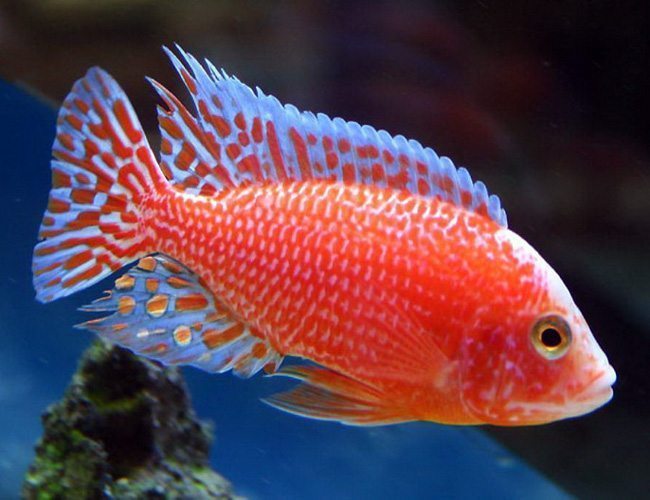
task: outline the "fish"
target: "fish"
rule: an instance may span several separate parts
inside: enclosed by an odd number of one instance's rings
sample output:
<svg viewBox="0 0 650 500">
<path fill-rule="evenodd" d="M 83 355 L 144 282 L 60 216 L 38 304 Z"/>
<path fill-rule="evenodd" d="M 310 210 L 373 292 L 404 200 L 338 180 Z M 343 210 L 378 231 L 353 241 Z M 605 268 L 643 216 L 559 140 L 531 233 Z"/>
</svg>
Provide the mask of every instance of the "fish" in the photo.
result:
<svg viewBox="0 0 650 500">
<path fill-rule="evenodd" d="M 259 372 L 297 380 L 293 388 L 262 400 L 271 406 L 303 417 L 369 426 L 421 420 L 445 424 L 517 426 L 541 424 L 589 413 L 611 400 L 616 375 L 561 278 L 529 244 L 509 228 L 500 199 L 450 159 L 415 141 L 351 121 L 300 111 L 244 83 L 178 47 L 164 49 L 189 94 L 190 109 L 159 82 L 148 79 L 159 97 L 160 156 L 157 160 L 126 94 L 108 73 L 95 66 L 74 84 L 59 111 L 51 161 L 52 186 L 33 255 L 33 282 L 37 300 L 46 303 L 80 291 L 126 267 L 109 292 L 81 309 L 102 315 L 77 326 L 166 366 L 190 365 L 212 373 L 231 372 L 246 379 Z"/>
</svg>

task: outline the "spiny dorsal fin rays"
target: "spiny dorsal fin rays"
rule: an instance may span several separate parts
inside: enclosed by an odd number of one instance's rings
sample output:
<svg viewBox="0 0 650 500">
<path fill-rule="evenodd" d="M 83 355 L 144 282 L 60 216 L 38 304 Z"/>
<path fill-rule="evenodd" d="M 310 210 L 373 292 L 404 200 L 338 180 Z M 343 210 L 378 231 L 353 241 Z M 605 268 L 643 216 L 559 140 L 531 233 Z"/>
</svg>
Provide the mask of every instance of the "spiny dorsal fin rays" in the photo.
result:
<svg viewBox="0 0 650 500">
<path fill-rule="evenodd" d="M 176 46 L 180 59 L 169 50 L 165 50 L 190 93 L 196 110 L 196 122 L 208 139 L 214 142 L 219 153 L 213 162 L 213 168 L 225 168 L 235 184 L 254 182 L 315 179 L 367 184 L 403 190 L 422 196 L 439 198 L 490 218 L 504 227 L 508 224 L 498 196 L 488 194 L 483 182 L 473 182 L 466 168 L 457 168 L 449 158 L 439 157 L 432 149 L 422 147 L 416 140 L 408 140 L 399 135 L 393 137 L 385 131 L 336 118 L 332 119 L 321 113 L 301 112 L 291 105 L 283 105 L 274 97 L 265 95 L 259 88 L 255 92 L 235 78 L 217 69 L 206 60 L 207 70 L 192 56 Z M 192 144 L 191 137 L 180 136 L 168 138 L 171 144 L 160 157 L 170 165 L 171 174 L 197 193 L 197 186 L 211 185 L 207 190 L 220 190 L 224 183 L 214 182 L 214 173 L 200 166 L 201 161 L 181 162 L 186 169 L 175 169 L 174 160 L 185 144 Z M 173 120 L 179 116 L 172 113 Z"/>
<path fill-rule="evenodd" d="M 270 346 L 268 342 L 255 334 L 250 327 L 233 318 L 225 307 L 216 303 L 211 293 L 204 288 L 197 276 L 180 263 L 163 254 L 142 258 L 137 266 L 116 280 L 114 289 L 105 296 L 86 306 L 81 310 L 94 312 L 115 311 L 112 315 L 88 321 L 77 326 L 93 331 L 108 340 L 129 349 L 138 354 L 172 365 L 192 365 L 209 372 L 224 372 L 232 369 L 234 373 L 242 377 L 249 377 L 263 368 L 272 372 L 281 362 L 282 356 Z"/>
<path fill-rule="evenodd" d="M 232 179 L 230 171 L 221 165 L 221 149 L 214 137 L 204 131 L 197 123 L 195 118 L 171 92 L 155 80 L 148 79 L 168 108 L 158 107 L 158 117 L 161 134 L 161 144 L 160 165 L 168 179 L 177 189 L 188 190 L 194 194 L 211 195 L 220 190 L 241 183 L 236 179 Z"/>
</svg>

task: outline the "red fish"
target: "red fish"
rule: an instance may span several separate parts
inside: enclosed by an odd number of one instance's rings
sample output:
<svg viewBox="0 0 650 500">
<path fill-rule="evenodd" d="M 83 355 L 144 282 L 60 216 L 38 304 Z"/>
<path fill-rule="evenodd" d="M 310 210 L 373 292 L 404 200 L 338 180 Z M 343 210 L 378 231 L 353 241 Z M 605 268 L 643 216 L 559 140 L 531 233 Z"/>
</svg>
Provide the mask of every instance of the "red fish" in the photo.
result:
<svg viewBox="0 0 650 500">
<path fill-rule="evenodd" d="M 60 109 L 52 163 L 53 185 L 33 259 L 34 284 L 39 301 L 49 302 L 89 286 L 134 261 L 139 263 L 115 281 L 114 290 L 83 309 L 113 313 L 80 325 L 119 345 L 168 365 L 192 365 L 211 372 L 229 371 L 247 378 L 260 370 L 301 380 L 295 389 L 267 398 L 268 404 L 302 416 L 366 425 L 422 420 L 456 424 L 526 425 L 585 414 L 610 400 L 615 374 L 561 279 L 531 246 L 509 230 L 499 199 L 452 161 L 415 142 L 374 128 L 297 110 L 247 86 L 206 63 L 205 67 L 179 48 L 181 59 L 165 49 L 190 93 L 195 109 L 192 113 L 162 85 L 150 79 L 165 105 L 158 113 L 162 142 L 158 163 L 125 93 L 107 73 L 95 67 L 75 84 Z M 286 355 L 310 360 L 309 364 L 278 367 Z"/>
</svg>

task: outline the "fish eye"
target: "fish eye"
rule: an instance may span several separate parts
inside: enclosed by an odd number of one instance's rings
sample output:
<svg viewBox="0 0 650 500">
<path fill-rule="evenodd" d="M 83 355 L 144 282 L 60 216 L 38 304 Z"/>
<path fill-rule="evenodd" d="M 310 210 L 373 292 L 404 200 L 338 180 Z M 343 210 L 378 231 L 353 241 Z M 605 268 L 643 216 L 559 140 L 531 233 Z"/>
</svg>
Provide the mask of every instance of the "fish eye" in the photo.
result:
<svg viewBox="0 0 650 500">
<path fill-rule="evenodd" d="M 566 320 L 557 314 L 549 314 L 538 319 L 534 324 L 531 330 L 531 341 L 537 352 L 545 358 L 551 360 L 557 359 L 561 357 L 567 352 L 572 340 L 571 330 Z"/>
</svg>

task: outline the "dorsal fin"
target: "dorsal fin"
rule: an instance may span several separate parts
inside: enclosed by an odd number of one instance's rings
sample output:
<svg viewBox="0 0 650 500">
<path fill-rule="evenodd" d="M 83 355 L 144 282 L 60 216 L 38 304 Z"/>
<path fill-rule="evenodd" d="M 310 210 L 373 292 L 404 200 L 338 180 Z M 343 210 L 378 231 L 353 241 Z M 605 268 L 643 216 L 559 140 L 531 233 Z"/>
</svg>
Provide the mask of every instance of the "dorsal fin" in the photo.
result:
<svg viewBox="0 0 650 500">
<path fill-rule="evenodd" d="M 223 372 L 232 369 L 234 373 L 242 377 L 249 377 L 261 369 L 272 372 L 280 364 L 282 357 L 262 336 L 256 335 L 250 327 L 232 316 L 227 309 L 216 302 L 213 296 L 194 273 L 178 262 L 165 255 L 159 254 L 141 259 L 138 265 L 116 280 L 114 289 L 105 296 L 81 309 L 87 311 L 114 311 L 112 315 L 88 321 L 78 326 L 95 332 L 110 341 L 127 348 L 138 354 L 154 359 L 169 365 L 191 365 L 210 372 Z"/>
<path fill-rule="evenodd" d="M 456 168 L 450 158 L 438 156 L 434 151 L 400 135 L 392 136 L 386 131 L 337 118 L 332 119 L 321 113 L 301 112 L 291 105 L 283 105 L 274 97 L 265 95 L 259 88 L 255 93 L 247 86 L 206 61 L 207 70 L 192 56 L 177 46 L 183 62 L 169 50 L 165 50 L 190 93 L 197 113 L 196 118 L 168 91 L 158 83 L 153 84 L 168 106 L 168 110 L 158 110 L 162 136 L 161 161 L 178 186 L 196 193 L 208 193 L 220 190 L 225 186 L 253 182 L 319 179 L 367 184 L 403 190 L 422 196 L 439 198 L 488 217 L 504 227 L 508 224 L 498 196 L 488 194 L 483 182 L 473 182 L 466 168 Z"/>
</svg>

